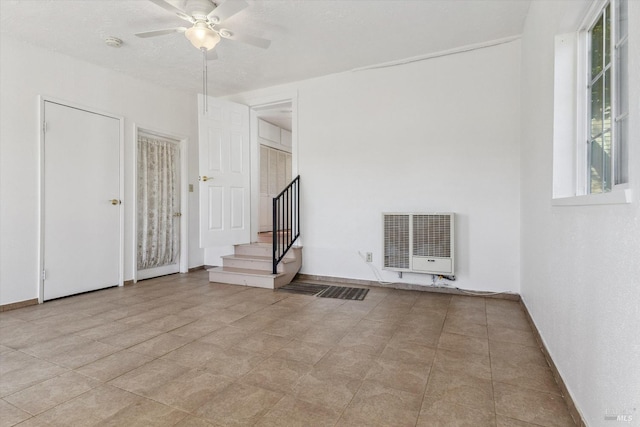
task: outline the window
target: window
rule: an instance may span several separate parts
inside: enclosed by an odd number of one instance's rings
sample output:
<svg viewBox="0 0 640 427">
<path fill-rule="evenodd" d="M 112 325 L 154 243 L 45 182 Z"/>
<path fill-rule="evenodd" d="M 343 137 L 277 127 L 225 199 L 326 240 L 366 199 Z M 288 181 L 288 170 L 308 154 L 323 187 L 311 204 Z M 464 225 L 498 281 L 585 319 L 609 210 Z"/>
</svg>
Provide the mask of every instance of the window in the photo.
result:
<svg viewBox="0 0 640 427">
<path fill-rule="evenodd" d="M 611 191 L 614 186 L 627 184 L 628 180 L 628 51 L 627 23 L 628 17 L 628 0 L 611 0 L 600 9 L 586 32 L 586 44 L 588 51 L 584 65 L 586 69 L 586 121 L 586 156 L 578 156 L 586 160 L 586 193 L 603 193 Z"/>
<path fill-rule="evenodd" d="M 628 130 L 629 124 L 628 103 L 628 0 L 595 0 L 591 2 L 573 2 L 570 13 L 572 21 L 582 21 L 579 27 L 565 28 L 570 32 L 555 35 L 554 70 L 553 178 L 552 206 L 576 206 L 581 205 L 631 203 L 632 195 L 629 186 L 629 143 Z"/>
</svg>

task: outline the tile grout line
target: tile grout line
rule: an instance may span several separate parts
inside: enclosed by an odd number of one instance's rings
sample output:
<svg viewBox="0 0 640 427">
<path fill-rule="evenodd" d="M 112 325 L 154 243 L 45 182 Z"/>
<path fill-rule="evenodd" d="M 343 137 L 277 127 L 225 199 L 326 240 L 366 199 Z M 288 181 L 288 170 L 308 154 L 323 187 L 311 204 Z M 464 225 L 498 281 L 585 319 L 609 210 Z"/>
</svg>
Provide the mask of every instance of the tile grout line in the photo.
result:
<svg viewBox="0 0 640 427">
<path fill-rule="evenodd" d="M 441 326 L 440 329 L 433 358 L 430 365 L 429 371 L 429 375 L 426 382 L 422 396 L 421 406 L 416 421 L 415 427 L 417 427 L 420 417 L 422 411 L 422 407 L 427 394 L 427 390 L 432 379 L 433 370 L 435 365 L 435 361 L 438 354 L 439 345 L 441 337 L 444 332 L 444 327 L 446 320 L 449 315 L 449 310 L 451 306 L 452 300 L 451 296 L 447 305 L 447 310 Z"/>
</svg>

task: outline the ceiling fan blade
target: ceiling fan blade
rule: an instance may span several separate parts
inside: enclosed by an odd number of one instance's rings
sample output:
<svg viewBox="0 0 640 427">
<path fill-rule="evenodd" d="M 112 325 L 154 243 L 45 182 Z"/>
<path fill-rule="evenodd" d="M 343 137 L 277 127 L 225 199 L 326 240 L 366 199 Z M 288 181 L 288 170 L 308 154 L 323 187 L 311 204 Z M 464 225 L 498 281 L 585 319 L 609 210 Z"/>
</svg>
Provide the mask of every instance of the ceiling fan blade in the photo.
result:
<svg viewBox="0 0 640 427">
<path fill-rule="evenodd" d="M 177 14 L 187 15 L 187 13 L 181 9 L 171 4 L 164 0 L 148 0 L 159 6 L 170 12 Z"/>
<path fill-rule="evenodd" d="M 249 6 L 249 4 L 244 0 L 227 0 L 219 6 L 218 6 L 211 12 L 207 15 L 207 19 L 214 24 L 218 24 L 229 18 Z"/>
<path fill-rule="evenodd" d="M 217 60 L 219 58 L 215 49 L 212 49 L 206 52 L 206 57 L 207 61 L 213 60 Z"/>
<path fill-rule="evenodd" d="M 238 34 L 222 28 L 219 32 L 220 36 L 227 39 L 240 42 L 254 46 L 259 48 L 266 49 L 270 46 L 271 42 L 270 40 L 264 39 L 259 37 L 243 34 Z"/>
<path fill-rule="evenodd" d="M 175 28 L 150 31 L 138 33 L 134 35 L 141 38 L 146 38 L 160 36 L 175 33 L 182 33 L 184 32 L 188 29 L 184 27 L 179 27 Z"/>
</svg>

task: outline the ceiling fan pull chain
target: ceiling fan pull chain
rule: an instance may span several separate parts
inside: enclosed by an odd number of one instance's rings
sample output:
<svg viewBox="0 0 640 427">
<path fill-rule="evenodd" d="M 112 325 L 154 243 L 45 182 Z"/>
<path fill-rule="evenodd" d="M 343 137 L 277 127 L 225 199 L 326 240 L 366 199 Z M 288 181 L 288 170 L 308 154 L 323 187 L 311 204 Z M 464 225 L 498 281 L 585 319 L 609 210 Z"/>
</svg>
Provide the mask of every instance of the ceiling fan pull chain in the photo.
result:
<svg viewBox="0 0 640 427">
<path fill-rule="evenodd" d="M 203 102 L 204 114 L 206 115 L 208 108 L 208 102 L 207 97 L 208 99 L 207 82 L 207 60 L 206 55 L 207 51 L 205 48 L 201 48 L 202 53 L 203 57 L 203 92 L 204 98 Z"/>
</svg>

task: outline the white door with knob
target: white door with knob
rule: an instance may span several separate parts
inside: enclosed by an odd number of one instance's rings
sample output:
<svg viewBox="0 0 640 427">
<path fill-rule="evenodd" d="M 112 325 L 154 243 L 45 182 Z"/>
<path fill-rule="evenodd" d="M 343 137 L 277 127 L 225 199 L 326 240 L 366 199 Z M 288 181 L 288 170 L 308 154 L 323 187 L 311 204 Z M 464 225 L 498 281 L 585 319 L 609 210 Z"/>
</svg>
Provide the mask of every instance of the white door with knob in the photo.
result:
<svg viewBox="0 0 640 427">
<path fill-rule="evenodd" d="M 200 110 L 199 121 L 199 151 L 200 233 L 200 248 L 215 247 L 246 243 L 250 243 L 250 221 L 251 217 L 250 202 L 250 185 L 249 106 L 238 104 L 209 97 L 206 115 Z M 201 107 L 203 98 L 200 94 L 199 98 Z"/>
<path fill-rule="evenodd" d="M 120 177 L 121 157 L 121 122 L 118 118 L 46 100 L 42 103 L 42 180 L 41 281 L 43 288 L 43 301 L 122 284 L 122 214 Z"/>
</svg>

